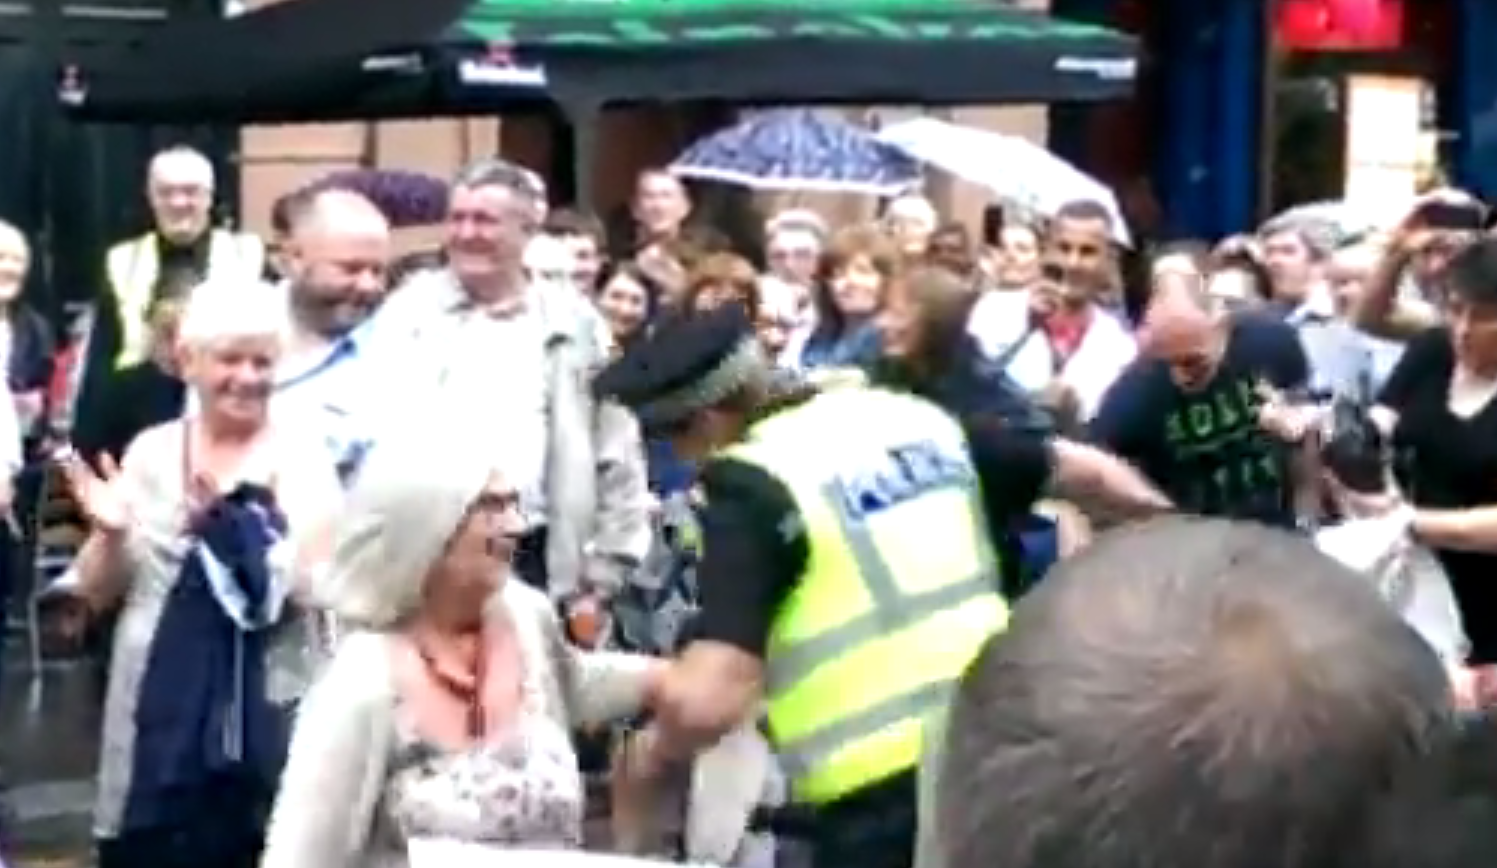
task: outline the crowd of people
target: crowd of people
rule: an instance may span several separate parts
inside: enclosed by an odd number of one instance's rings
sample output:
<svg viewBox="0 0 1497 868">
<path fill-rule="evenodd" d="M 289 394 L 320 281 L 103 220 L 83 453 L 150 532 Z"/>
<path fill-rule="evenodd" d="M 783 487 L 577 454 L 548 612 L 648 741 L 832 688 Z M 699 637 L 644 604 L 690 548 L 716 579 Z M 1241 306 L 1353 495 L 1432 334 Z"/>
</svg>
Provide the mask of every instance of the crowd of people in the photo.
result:
<svg viewBox="0 0 1497 868">
<path fill-rule="evenodd" d="M 1328 868 L 1476 868 L 1497 860 L 1495 725 L 1484 713 L 1497 648 L 1497 244 L 1480 201 L 1445 189 L 1413 203 L 1405 221 L 1372 233 L 1294 213 L 1216 245 L 1180 241 L 1128 252 L 1103 204 L 1076 200 L 1043 217 L 1015 213 L 981 243 L 917 194 L 892 200 L 877 221 L 837 227 L 803 208 L 770 215 L 749 245 L 703 220 L 684 184 L 664 169 L 642 172 L 625 220 L 549 208 L 544 179 L 502 159 L 469 166 L 430 208 L 446 234 L 441 248 L 396 256 L 391 232 L 408 203 L 349 177 L 305 187 L 279 202 L 271 240 L 211 227 L 214 170 L 198 152 L 173 147 L 151 161 L 146 187 L 156 226 L 107 252 L 97 303 L 63 348 L 18 295 L 31 259 L 24 233 L 0 226 L 2 346 L 13 400 L 0 405 L 0 458 L 10 472 L 10 565 L 0 600 L 29 598 L 56 638 L 95 642 L 106 666 L 95 833 L 100 868 L 354 868 L 409 865 L 412 840 L 451 839 L 508 849 L 605 848 L 712 864 L 967 868 Z M 86 530 L 69 571 L 46 588 L 16 581 L 39 473 L 64 482 Z M 1419 570 L 1351 569 L 1316 550 L 1319 533 L 1371 521 L 1407 550 L 1431 553 Z M 1348 406 L 1369 433 L 1370 477 L 1329 449 Z M 587 820 L 600 794 L 580 768 L 610 775 L 608 835 Z"/>
</svg>

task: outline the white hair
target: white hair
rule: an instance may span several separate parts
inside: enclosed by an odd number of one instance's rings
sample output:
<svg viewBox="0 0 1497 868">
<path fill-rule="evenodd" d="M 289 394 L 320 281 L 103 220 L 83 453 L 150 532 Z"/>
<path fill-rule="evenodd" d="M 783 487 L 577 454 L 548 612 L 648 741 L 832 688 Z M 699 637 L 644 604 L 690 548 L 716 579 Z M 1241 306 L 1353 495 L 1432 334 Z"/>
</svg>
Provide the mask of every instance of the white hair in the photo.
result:
<svg viewBox="0 0 1497 868">
<path fill-rule="evenodd" d="M 285 292 L 262 281 L 237 277 L 212 278 L 199 284 L 189 293 L 177 327 L 177 339 L 185 346 L 198 347 L 247 338 L 270 338 L 283 345 L 289 328 Z"/>
<path fill-rule="evenodd" d="M 320 601 L 342 623 L 362 629 L 388 630 L 409 619 L 420 607 L 426 580 L 469 510 L 483 492 L 492 472 L 491 445 L 466 425 L 449 425 L 431 429 L 400 429 L 370 452 L 345 500 Z M 422 418 L 445 418 L 439 414 L 426 414 Z"/>
<path fill-rule="evenodd" d="M 765 237 L 771 238 L 782 233 L 806 233 L 814 236 L 818 243 L 823 243 L 830 233 L 826 221 L 814 211 L 804 208 L 789 208 L 781 211 L 765 222 Z"/>
<path fill-rule="evenodd" d="M 148 170 L 150 180 L 181 184 L 195 184 L 211 190 L 215 187 L 215 172 L 211 162 L 198 150 L 184 146 L 175 146 L 159 152 L 151 159 Z"/>
<path fill-rule="evenodd" d="M 906 194 L 896 198 L 889 204 L 886 214 L 887 219 L 904 219 L 920 223 L 932 229 L 936 228 L 939 218 L 937 210 L 930 200 L 923 195 L 913 194 Z"/>
</svg>

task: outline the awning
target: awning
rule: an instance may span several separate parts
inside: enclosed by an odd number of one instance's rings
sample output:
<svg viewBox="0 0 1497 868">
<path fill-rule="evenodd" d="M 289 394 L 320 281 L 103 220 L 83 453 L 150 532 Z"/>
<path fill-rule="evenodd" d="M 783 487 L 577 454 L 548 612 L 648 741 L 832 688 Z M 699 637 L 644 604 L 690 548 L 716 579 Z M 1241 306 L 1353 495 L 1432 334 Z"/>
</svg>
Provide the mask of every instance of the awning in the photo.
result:
<svg viewBox="0 0 1497 868">
<path fill-rule="evenodd" d="M 747 103 L 878 103 L 977 104 L 1111 99 L 1131 94 L 1136 65 L 1137 41 L 1115 32 L 983 0 L 544 0 L 290 0 L 229 19 L 166 24 L 133 51 L 75 70 L 61 96 L 76 116 L 104 120 L 182 122 L 267 122 L 506 112 L 552 100 L 590 105 L 651 101 L 708 99 Z"/>
<path fill-rule="evenodd" d="M 617 0 L 475 0 L 457 23 L 453 37 L 509 47 L 517 64 L 543 67 L 554 90 L 604 102 L 709 99 L 757 103 L 883 103 L 968 104 L 1094 100 L 1129 96 L 1135 78 L 1138 47 L 1135 39 L 1098 26 L 1068 21 L 991 0 Z"/>
<path fill-rule="evenodd" d="M 470 89 L 458 83 L 447 49 L 452 24 L 473 4 L 470 0 L 288 0 L 233 17 L 163 23 L 136 45 L 80 61 L 63 70 L 58 96 L 71 115 L 80 119 L 142 123 L 228 123 L 326 121 L 492 111 L 499 100 L 538 103 L 547 99 L 540 87 Z M 469 92 L 484 104 L 464 107 Z"/>
</svg>

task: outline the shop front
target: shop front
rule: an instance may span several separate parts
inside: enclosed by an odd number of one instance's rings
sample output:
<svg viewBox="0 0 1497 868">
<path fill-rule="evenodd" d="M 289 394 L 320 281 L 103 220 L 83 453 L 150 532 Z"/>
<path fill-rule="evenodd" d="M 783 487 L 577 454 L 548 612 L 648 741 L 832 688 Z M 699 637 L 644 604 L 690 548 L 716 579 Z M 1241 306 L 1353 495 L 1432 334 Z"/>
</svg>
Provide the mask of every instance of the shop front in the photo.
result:
<svg viewBox="0 0 1497 868">
<path fill-rule="evenodd" d="M 1147 60 L 1135 99 L 1114 108 L 1052 108 L 1051 147 L 1118 185 L 1140 214 L 1162 214 L 1151 233 L 1160 236 L 1219 236 L 1247 228 L 1278 208 L 1313 199 L 1349 197 L 1382 203 L 1410 193 L 1441 168 L 1458 184 L 1490 197 L 1497 196 L 1497 53 L 1490 49 L 1490 34 L 1497 32 L 1497 0 L 1175 0 L 1054 0 L 1054 14 L 1120 28 L 1143 38 Z"/>
</svg>

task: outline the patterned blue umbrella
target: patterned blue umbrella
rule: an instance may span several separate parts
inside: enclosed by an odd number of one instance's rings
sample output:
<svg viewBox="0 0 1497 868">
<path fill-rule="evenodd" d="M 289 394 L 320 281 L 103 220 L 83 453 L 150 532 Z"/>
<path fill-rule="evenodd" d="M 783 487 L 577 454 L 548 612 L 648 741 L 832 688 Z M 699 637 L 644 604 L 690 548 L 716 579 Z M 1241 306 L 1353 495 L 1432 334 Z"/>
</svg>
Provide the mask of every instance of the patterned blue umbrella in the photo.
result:
<svg viewBox="0 0 1497 868">
<path fill-rule="evenodd" d="M 847 122 L 824 117 L 809 109 L 782 109 L 755 113 L 738 124 L 705 137 L 688 147 L 670 167 L 677 176 L 719 181 L 760 190 L 850 192 L 880 195 L 898 194 L 921 182 L 919 164 L 894 148 L 876 140 L 873 134 Z"/>
</svg>

